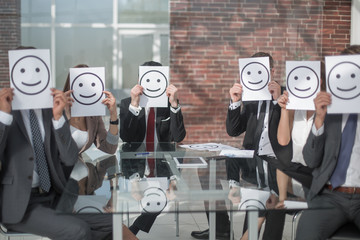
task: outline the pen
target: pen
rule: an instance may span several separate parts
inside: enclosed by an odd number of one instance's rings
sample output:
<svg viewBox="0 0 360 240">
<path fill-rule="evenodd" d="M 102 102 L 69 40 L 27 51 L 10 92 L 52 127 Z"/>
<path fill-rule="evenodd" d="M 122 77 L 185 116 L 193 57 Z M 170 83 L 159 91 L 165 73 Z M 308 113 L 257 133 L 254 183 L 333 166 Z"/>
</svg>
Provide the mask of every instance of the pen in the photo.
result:
<svg viewBox="0 0 360 240">
<path fill-rule="evenodd" d="M 135 153 L 135 156 L 146 156 L 152 154 L 149 152 L 144 152 L 140 153 Z"/>
</svg>

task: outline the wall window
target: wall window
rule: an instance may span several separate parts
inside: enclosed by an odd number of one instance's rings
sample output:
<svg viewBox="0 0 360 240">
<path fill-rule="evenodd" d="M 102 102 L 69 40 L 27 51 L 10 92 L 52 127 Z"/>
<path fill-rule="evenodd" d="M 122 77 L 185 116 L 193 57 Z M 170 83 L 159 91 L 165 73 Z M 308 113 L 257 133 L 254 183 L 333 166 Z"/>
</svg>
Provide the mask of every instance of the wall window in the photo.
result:
<svg viewBox="0 0 360 240">
<path fill-rule="evenodd" d="M 21 43 L 25 46 L 32 46 L 51 50 L 52 72 L 57 88 L 62 89 L 68 73 L 68 69 L 80 63 L 84 63 L 94 67 L 106 67 L 106 89 L 129 89 L 137 82 L 138 72 L 138 66 L 144 62 L 150 60 L 161 61 L 163 65 L 169 65 L 169 2 L 165 0 L 156 0 L 152 1 L 142 0 L 31 0 L 21 0 Z"/>
</svg>

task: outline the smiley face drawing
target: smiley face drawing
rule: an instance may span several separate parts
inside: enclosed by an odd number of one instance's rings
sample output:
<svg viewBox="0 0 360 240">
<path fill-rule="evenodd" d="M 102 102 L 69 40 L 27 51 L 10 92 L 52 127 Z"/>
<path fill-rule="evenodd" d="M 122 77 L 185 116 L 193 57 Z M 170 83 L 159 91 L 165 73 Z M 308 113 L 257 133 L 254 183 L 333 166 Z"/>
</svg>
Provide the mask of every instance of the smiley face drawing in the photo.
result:
<svg viewBox="0 0 360 240">
<path fill-rule="evenodd" d="M 241 80 L 244 86 L 249 89 L 253 91 L 258 91 L 264 88 L 268 85 L 270 79 L 270 75 L 268 69 L 262 63 L 256 62 L 253 62 L 249 63 L 242 69 L 241 74 Z"/>
<path fill-rule="evenodd" d="M 36 56 L 31 55 L 25 56 L 16 61 L 11 71 L 11 80 L 17 90 L 22 93 L 28 95 L 35 95 L 40 93 L 44 91 L 48 86 L 50 82 L 50 72 L 48 67 L 46 63 L 40 58 Z"/>
<path fill-rule="evenodd" d="M 328 86 L 331 93 L 338 98 L 346 100 L 354 99 L 360 95 L 360 69 L 359 65 L 358 65 L 353 62 L 340 62 L 333 67 L 329 72 L 328 76 L 327 81 Z"/>
<path fill-rule="evenodd" d="M 100 77 L 93 73 L 89 72 L 85 72 L 85 73 L 80 74 L 76 77 L 72 83 L 71 88 L 73 91 L 72 95 L 75 100 L 76 101 L 81 104 L 86 105 L 92 105 L 99 101 L 101 98 L 103 94 L 104 88 L 104 84 Z"/>
<path fill-rule="evenodd" d="M 155 70 L 151 70 L 142 75 L 142 76 L 139 82 L 140 85 L 144 88 L 143 93 L 145 95 L 150 98 L 157 98 L 164 94 L 168 85 L 168 83 L 167 79 L 165 75 L 159 71 Z"/>
<path fill-rule="evenodd" d="M 140 202 L 141 206 L 145 212 L 154 213 L 160 212 L 164 209 L 167 204 L 167 200 L 165 192 L 160 188 L 154 187 L 148 187 L 144 192 L 144 196 L 141 200 Z"/>
<path fill-rule="evenodd" d="M 256 199 L 247 199 L 239 205 L 239 209 L 241 210 L 252 209 L 265 210 L 266 208 L 266 207 L 260 200 Z"/>
<path fill-rule="evenodd" d="M 309 67 L 305 66 L 298 66 L 290 71 L 287 78 L 287 89 L 295 96 L 299 98 L 308 98 L 312 96 L 316 93 L 319 88 L 320 84 L 319 78 L 315 71 Z"/>
</svg>

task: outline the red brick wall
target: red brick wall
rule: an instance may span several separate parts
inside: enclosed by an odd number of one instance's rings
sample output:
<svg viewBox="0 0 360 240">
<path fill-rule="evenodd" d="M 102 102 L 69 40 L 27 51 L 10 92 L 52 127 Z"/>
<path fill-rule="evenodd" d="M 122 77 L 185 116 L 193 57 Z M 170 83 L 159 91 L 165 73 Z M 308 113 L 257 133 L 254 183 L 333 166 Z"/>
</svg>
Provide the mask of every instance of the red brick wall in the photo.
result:
<svg viewBox="0 0 360 240">
<path fill-rule="evenodd" d="M 20 42 L 20 0 L 0 0 L 0 88 L 5 87 L 9 87 L 9 80 L 8 57 L 8 51 L 15 48 L 19 46 Z"/>
<path fill-rule="evenodd" d="M 349 42 L 351 1 L 326 0 L 322 2 L 315 0 L 258 0 L 250 1 L 228 0 L 170 0 L 170 51 L 171 81 L 179 87 L 180 95 L 187 132 L 185 143 L 198 142 L 219 142 L 237 146 L 241 146 L 241 137 L 229 137 L 226 132 L 225 124 L 227 109 L 229 102 L 229 90 L 234 82 L 239 82 L 238 58 L 249 57 L 256 52 L 261 51 L 269 52 L 274 57 L 276 72 L 274 78 L 282 83 L 285 73 L 285 60 L 319 60 L 324 55 L 335 54 L 345 47 Z"/>
</svg>

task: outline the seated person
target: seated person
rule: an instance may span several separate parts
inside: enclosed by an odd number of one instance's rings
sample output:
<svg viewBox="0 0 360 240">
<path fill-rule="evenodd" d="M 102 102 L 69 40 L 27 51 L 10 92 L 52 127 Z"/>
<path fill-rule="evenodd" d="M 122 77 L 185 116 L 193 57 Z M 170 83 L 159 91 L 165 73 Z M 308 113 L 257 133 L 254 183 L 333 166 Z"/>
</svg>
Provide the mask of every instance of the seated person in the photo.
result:
<svg viewBox="0 0 360 240">
<path fill-rule="evenodd" d="M 138 84 L 131 88 L 130 97 L 121 100 L 120 107 L 120 137 L 123 142 L 132 143 L 140 143 L 145 142 L 146 146 L 146 151 L 154 151 L 154 143 L 163 142 L 180 142 L 185 138 L 186 132 L 184 125 L 181 109 L 178 99 L 178 90 L 174 85 L 170 84 L 166 90 L 166 94 L 169 98 L 168 107 L 164 108 L 143 108 L 139 106 L 140 96 L 143 92 L 143 87 Z M 156 176 L 169 176 L 170 173 L 164 172 L 155 173 L 156 169 L 162 169 L 160 160 L 155 163 L 152 158 L 147 162 L 143 159 L 135 161 L 131 160 L 122 162 L 122 170 L 125 176 L 130 176 L 135 173 L 139 173 L 141 177 L 145 176 L 149 177 Z M 135 235 L 140 230 L 148 233 L 156 218 L 159 213 L 142 213 L 129 228 Z M 145 63 L 141 66 L 162 66 L 159 62 L 150 61 Z"/>
</svg>

